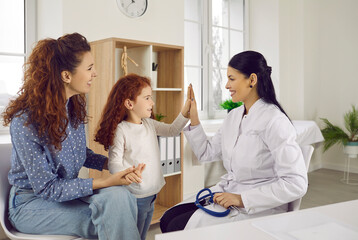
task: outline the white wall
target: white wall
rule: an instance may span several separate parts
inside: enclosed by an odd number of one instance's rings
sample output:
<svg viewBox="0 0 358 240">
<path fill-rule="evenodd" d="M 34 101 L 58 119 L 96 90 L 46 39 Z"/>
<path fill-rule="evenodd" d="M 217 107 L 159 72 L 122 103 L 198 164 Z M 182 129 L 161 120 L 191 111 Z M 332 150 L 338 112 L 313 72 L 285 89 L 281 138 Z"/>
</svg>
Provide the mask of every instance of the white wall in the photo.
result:
<svg viewBox="0 0 358 240">
<path fill-rule="evenodd" d="M 280 72 L 279 51 L 280 47 L 279 34 L 279 0 L 250 0 L 247 2 L 249 5 L 249 41 L 248 48 L 251 50 L 257 51 L 263 54 L 267 61 L 268 65 L 272 67 L 272 77 L 277 95 L 279 96 L 280 92 L 279 77 Z"/>
<path fill-rule="evenodd" d="M 331 122 L 344 128 L 343 117 L 344 113 L 350 109 L 351 104 L 358 105 L 357 89 L 358 85 L 356 70 L 358 66 L 357 58 L 358 54 L 358 30 L 356 26 L 358 19 L 356 12 L 358 8 L 358 1 L 352 0 L 319 0 L 291 1 L 289 5 L 286 0 L 280 0 L 280 8 L 280 91 L 281 101 L 293 119 L 305 119 L 314 120 L 323 128 L 321 118 L 328 118 Z M 322 154 L 322 147 L 316 150 L 313 164 L 343 171 L 345 156 L 342 151 L 342 147 L 336 146 Z M 353 171 L 358 172 L 358 161 L 353 166 Z"/>
<path fill-rule="evenodd" d="M 358 1 L 350 0 L 249 0 L 250 8 L 250 39 L 249 48 L 260 51 L 266 58 L 268 62 L 273 68 L 273 79 L 279 100 L 292 119 L 301 120 L 314 120 L 323 128 L 321 118 L 328 118 L 331 122 L 344 128 L 343 119 L 344 113 L 350 109 L 351 104 L 358 105 L 357 91 L 358 87 L 358 81 L 356 71 L 358 67 L 358 30 L 356 26 L 358 22 L 358 16 L 356 12 L 358 8 Z M 322 154 L 322 146 L 315 150 L 311 165 L 315 168 L 323 167 L 343 170 L 345 156 L 342 151 L 342 147 L 336 146 Z M 358 173 L 358 161 L 354 161 L 352 170 Z"/>
<path fill-rule="evenodd" d="M 148 8 L 146 13 L 142 16 L 138 18 L 129 18 L 123 15 L 117 7 L 116 0 L 38 0 L 38 13 L 39 17 L 38 28 L 38 39 L 49 37 L 57 38 L 66 33 L 79 32 L 90 41 L 113 37 L 132 39 L 183 46 L 184 44 L 184 1 L 172 0 L 152 0 L 148 1 Z"/>
<path fill-rule="evenodd" d="M 311 49 L 311 55 L 314 59 L 318 54 L 319 60 L 315 66 L 318 73 L 318 80 L 311 75 L 304 73 L 308 83 L 318 81 L 317 85 L 319 93 L 315 93 L 316 99 L 316 103 L 310 108 L 308 107 L 307 112 L 314 117 L 321 117 L 328 118 L 332 123 L 337 124 L 344 128 L 343 117 L 344 113 L 348 111 L 352 104 L 358 106 L 358 79 L 357 75 L 358 63 L 358 30 L 357 26 L 358 20 L 358 1 L 354 0 L 320 0 L 318 5 L 306 0 L 307 8 L 317 8 L 319 17 L 318 22 L 319 26 L 318 31 L 318 50 Z M 343 170 L 343 161 L 345 157 L 342 152 L 342 148 L 336 146 L 323 154 L 323 166 L 328 168 L 339 169 Z M 358 161 L 353 161 L 353 171 L 358 172 Z"/>
</svg>

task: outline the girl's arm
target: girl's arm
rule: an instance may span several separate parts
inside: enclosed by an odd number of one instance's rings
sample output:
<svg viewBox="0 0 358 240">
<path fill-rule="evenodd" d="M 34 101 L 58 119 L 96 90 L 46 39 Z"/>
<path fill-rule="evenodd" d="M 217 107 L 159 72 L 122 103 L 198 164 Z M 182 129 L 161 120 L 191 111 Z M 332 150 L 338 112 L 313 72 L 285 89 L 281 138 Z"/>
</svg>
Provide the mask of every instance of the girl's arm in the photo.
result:
<svg viewBox="0 0 358 240">
<path fill-rule="evenodd" d="M 188 92 L 186 101 L 181 111 L 175 120 L 170 124 L 163 123 L 158 121 L 152 120 L 155 130 L 157 135 L 162 136 L 178 136 L 188 122 L 188 120 L 191 102 L 191 96 L 192 88 L 191 83 L 188 88 Z"/>
<path fill-rule="evenodd" d="M 124 158 L 125 144 L 125 135 L 120 125 L 118 125 L 115 134 L 113 141 L 113 145 L 111 146 L 110 147 L 109 151 L 108 166 L 108 170 L 113 174 L 124 170 L 132 166 L 132 163 L 126 163 Z"/>
</svg>

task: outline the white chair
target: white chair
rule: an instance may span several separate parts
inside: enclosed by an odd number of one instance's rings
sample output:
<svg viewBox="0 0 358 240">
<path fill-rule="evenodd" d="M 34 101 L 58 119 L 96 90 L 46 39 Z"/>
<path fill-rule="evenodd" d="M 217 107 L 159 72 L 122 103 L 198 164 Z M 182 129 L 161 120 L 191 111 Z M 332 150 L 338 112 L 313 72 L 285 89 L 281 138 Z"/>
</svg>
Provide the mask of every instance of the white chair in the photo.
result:
<svg viewBox="0 0 358 240">
<path fill-rule="evenodd" d="M 301 146 L 301 149 L 305 163 L 307 172 L 308 172 L 310 162 L 314 149 L 314 147 L 310 145 L 305 145 L 307 146 Z M 288 206 L 288 211 L 295 211 L 299 210 L 302 198 L 300 198 L 294 201 L 289 203 Z"/>
<path fill-rule="evenodd" d="M 8 173 L 10 169 L 11 165 L 10 157 L 11 155 L 11 144 L 0 144 L 0 204 L 0 219 L 1 225 L 7 237 L 13 240 L 42 240 L 40 239 L 47 240 L 83 240 L 85 239 L 73 236 L 61 235 L 42 235 L 24 234 L 17 231 L 13 228 L 8 219 L 8 201 L 9 193 L 11 186 L 8 181 Z"/>
</svg>

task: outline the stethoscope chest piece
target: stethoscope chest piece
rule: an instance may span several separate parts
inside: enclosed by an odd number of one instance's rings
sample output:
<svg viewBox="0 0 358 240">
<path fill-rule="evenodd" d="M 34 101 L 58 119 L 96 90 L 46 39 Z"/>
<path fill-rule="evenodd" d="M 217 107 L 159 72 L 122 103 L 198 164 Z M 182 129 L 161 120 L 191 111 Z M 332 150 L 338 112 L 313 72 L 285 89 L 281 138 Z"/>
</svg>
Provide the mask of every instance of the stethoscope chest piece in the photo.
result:
<svg viewBox="0 0 358 240">
<path fill-rule="evenodd" d="M 215 192 L 213 193 L 210 189 L 206 188 L 205 188 L 198 192 L 198 193 L 196 196 L 196 198 L 195 205 L 200 209 L 213 216 L 218 217 L 223 217 L 227 216 L 230 212 L 230 209 L 225 210 L 227 211 L 219 212 L 213 211 L 206 208 L 204 207 L 206 206 L 214 203 L 213 200 L 213 199 Z M 207 190 L 208 194 L 201 196 L 200 195 Z"/>
</svg>

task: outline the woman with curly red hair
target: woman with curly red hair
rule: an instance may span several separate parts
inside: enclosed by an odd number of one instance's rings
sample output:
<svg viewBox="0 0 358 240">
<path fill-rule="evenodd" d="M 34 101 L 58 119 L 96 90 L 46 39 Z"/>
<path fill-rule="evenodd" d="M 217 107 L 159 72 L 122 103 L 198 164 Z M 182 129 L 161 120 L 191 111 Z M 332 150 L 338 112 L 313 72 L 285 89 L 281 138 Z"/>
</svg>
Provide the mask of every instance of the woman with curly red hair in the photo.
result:
<svg viewBox="0 0 358 240">
<path fill-rule="evenodd" d="M 11 169 L 8 176 L 11 187 L 9 203 L 9 220 L 16 229 L 24 233 L 37 234 L 62 234 L 80 236 L 86 238 L 113 239 L 141 239 L 136 226 L 137 218 L 137 211 L 136 200 L 128 190 L 120 185 L 127 185 L 133 182 L 139 182 L 144 165 L 140 165 L 136 168 L 130 166 L 126 169 L 110 176 L 98 179 L 82 179 L 77 176 L 82 166 L 102 170 L 107 163 L 107 157 L 95 153 L 86 147 L 86 142 L 84 125 L 87 120 L 85 94 L 89 92 L 91 84 L 96 76 L 93 58 L 90 51 L 90 46 L 85 37 L 77 33 L 64 35 L 58 39 L 47 39 L 39 41 L 25 64 L 24 82 L 18 97 L 10 102 L 3 115 L 5 125 L 10 125 L 10 132 L 13 145 Z M 125 177 L 130 173 L 130 180 Z"/>
<path fill-rule="evenodd" d="M 156 195 L 161 189 L 165 183 L 161 169 L 158 141 L 157 136 L 178 136 L 188 121 L 188 114 L 190 107 L 190 99 L 189 94 L 184 106 L 176 119 L 171 124 L 167 124 L 151 119 L 151 116 L 154 103 L 152 99 L 152 91 L 149 79 L 135 74 L 130 74 L 119 79 L 113 87 L 109 95 L 107 102 L 103 111 L 98 130 L 94 139 L 104 146 L 105 150 L 109 150 L 109 161 L 108 168 L 112 174 L 122 171 L 130 166 L 137 165 L 141 163 L 145 163 L 145 169 L 142 174 L 142 181 L 139 183 L 134 182 L 126 187 L 137 197 L 138 215 L 138 220 L 137 225 L 142 240 L 144 240 L 152 218 L 154 207 L 154 202 Z M 133 181 L 135 177 L 135 173 L 130 173 L 124 177 L 129 181 Z M 190 93 L 191 85 L 188 92 Z"/>
</svg>

